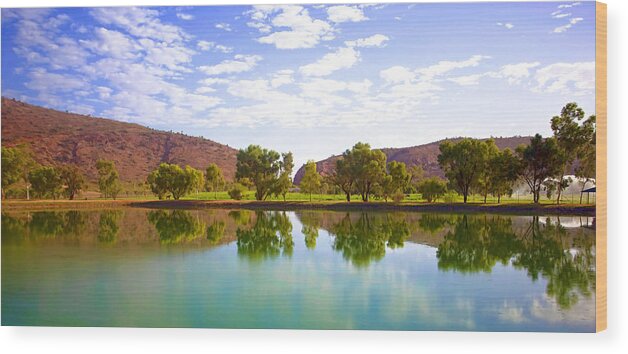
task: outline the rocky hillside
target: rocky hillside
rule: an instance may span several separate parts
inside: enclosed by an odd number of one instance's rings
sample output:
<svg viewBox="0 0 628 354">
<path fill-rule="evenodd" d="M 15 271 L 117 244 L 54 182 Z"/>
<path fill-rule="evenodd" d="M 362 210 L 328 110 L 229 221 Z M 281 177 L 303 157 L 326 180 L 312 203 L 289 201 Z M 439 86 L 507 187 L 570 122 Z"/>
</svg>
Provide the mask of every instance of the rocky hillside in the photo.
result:
<svg viewBox="0 0 628 354">
<path fill-rule="evenodd" d="M 163 162 L 189 165 L 198 169 L 205 169 L 209 163 L 215 163 L 222 169 L 226 179 L 233 179 L 235 175 L 236 156 L 237 150 L 225 145 L 209 140 L 177 133 L 154 130 L 140 125 L 121 122 L 113 120 L 63 112 L 32 105 L 2 97 L 2 146 L 12 146 L 24 143 L 29 145 L 39 163 L 50 165 L 60 163 L 73 163 L 78 165 L 90 180 L 95 180 L 97 175 L 95 167 L 97 159 L 114 160 L 123 181 L 143 181 L 151 170 Z"/>
<path fill-rule="evenodd" d="M 396 161 L 403 162 L 408 166 L 420 165 L 423 169 L 426 177 L 437 176 L 444 177 L 443 171 L 439 167 L 437 159 L 439 154 L 439 145 L 443 140 L 427 144 L 410 147 L 398 148 L 385 148 L 381 149 L 386 155 L 388 161 Z M 509 148 L 513 150 L 521 144 L 528 144 L 531 137 L 509 137 L 507 138 L 494 138 L 496 144 L 500 149 Z M 335 162 L 341 155 L 336 155 L 317 162 L 317 171 L 324 175 L 331 173 L 335 166 Z M 295 184 L 299 183 L 304 173 L 304 169 L 302 166 L 297 172 L 295 176 Z M 453 139 L 445 139 L 452 141 L 458 141 L 462 138 L 455 138 Z"/>
</svg>

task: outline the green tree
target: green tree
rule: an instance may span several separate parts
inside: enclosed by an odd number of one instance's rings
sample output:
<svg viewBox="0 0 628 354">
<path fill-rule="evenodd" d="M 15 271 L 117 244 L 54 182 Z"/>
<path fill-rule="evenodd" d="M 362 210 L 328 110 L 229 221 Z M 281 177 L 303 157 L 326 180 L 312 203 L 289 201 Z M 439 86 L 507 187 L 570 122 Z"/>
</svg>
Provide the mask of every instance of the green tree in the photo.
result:
<svg viewBox="0 0 628 354">
<path fill-rule="evenodd" d="M 491 190 L 493 182 L 493 177 L 497 172 L 500 167 L 492 162 L 501 154 L 499 149 L 496 145 L 494 139 L 488 139 L 483 142 L 486 144 L 486 155 L 484 161 L 484 165 L 479 176 L 477 186 L 478 190 L 483 197 L 483 200 L 486 205 L 487 202 L 487 197 Z"/>
<path fill-rule="evenodd" d="M 403 193 L 406 189 L 409 184 L 411 179 L 411 175 L 407 171 L 405 163 L 396 161 L 392 161 L 388 163 L 388 173 L 382 187 L 384 191 L 384 196 L 387 202 L 387 198 L 393 195 L 398 192 Z"/>
<path fill-rule="evenodd" d="M 294 168 L 293 155 L 291 152 L 281 154 L 283 159 L 280 165 L 280 171 L 279 176 L 274 188 L 273 193 L 276 196 L 282 196 L 284 201 L 286 200 L 286 195 L 292 187 L 293 185 L 292 177 L 291 176 Z"/>
<path fill-rule="evenodd" d="M 303 178 L 301 179 L 300 186 L 301 190 L 305 193 L 309 193 L 310 201 L 312 200 L 312 193 L 317 192 L 321 185 L 321 178 L 317 171 L 317 167 L 315 161 L 309 160 L 305 165 L 305 172 Z"/>
<path fill-rule="evenodd" d="M 110 197 L 115 200 L 118 194 L 122 190 L 121 186 L 118 172 L 113 161 L 100 159 L 97 162 L 96 166 L 99 177 L 98 181 L 99 191 L 103 194 L 104 198 Z"/>
<path fill-rule="evenodd" d="M 418 186 L 417 190 L 427 202 L 431 203 L 441 197 L 446 193 L 447 189 L 446 182 L 437 177 L 432 177 L 422 181 Z"/>
<path fill-rule="evenodd" d="M 414 192 L 417 190 L 418 186 L 423 179 L 425 174 L 423 169 L 422 166 L 418 165 L 409 166 L 408 171 L 411 177 L 410 179 L 409 190 L 410 192 Z"/>
<path fill-rule="evenodd" d="M 247 190 L 245 186 L 244 186 L 240 183 L 234 183 L 228 193 L 231 198 L 235 200 L 240 200 L 242 199 L 244 194 Z"/>
<path fill-rule="evenodd" d="M 341 187 L 347 196 L 347 200 L 350 201 L 351 187 L 355 187 L 356 191 L 361 195 L 362 201 L 368 202 L 371 194 L 377 185 L 381 183 L 386 173 L 386 155 L 380 150 L 371 149 L 369 144 L 359 142 L 353 146 L 351 150 L 346 150 L 340 160 L 336 162 L 335 180 L 337 185 Z"/>
<path fill-rule="evenodd" d="M 512 195 L 513 185 L 518 179 L 521 172 L 521 166 L 517 158 L 510 149 L 506 148 L 493 157 L 490 161 L 489 166 L 490 176 L 489 180 L 491 195 L 498 197 L 498 203 L 500 203 L 502 195 Z"/>
<path fill-rule="evenodd" d="M 585 112 L 572 101 L 563 107 L 559 116 L 554 116 L 551 120 L 551 126 L 557 145 L 561 152 L 558 156 L 560 160 L 555 161 L 560 164 L 560 169 L 557 171 L 556 180 L 557 204 L 560 204 L 560 200 L 562 192 L 569 184 L 565 182 L 564 176 L 569 168 L 590 142 L 595 134 L 595 116 L 591 116 L 585 120 Z"/>
<path fill-rule="evenodd" d="M 1 177 L 2 199 L 6 198 L 6 191 L 8 187 L 20 181 L 24 181 L 26 185 L 27 199 L 30 199 L 30 189 L 31 185 L 29 179 L 29 173 L 37 166 L 32 156 L 32 152 L 24 145 L 13 147 L 1 147 Z"/>
<path fill-rule="evenodd" d="M 221 170 L 215 163 L 211 163 L 206 170 L 205 177 L 206 187 L 208 191 L 213 191 L 215 196 L 214 199 L 218 199 L 217 194 L 218 190 L 224 186 L 225 181 Z"/>
<path fill-rule="evenodd" d="M 580 187 L 581 185 L 580 203 L 582 203 L 582 193 L 586 188 L 588 183 L 595 181 L 596 173 L 596 137 L 594 132 L 589 141 L 583 145 L 578 157 L 579 164 L 575 171 L 575 176 L 579 179 Z"/>
<path fill-rule="evenodd" d="M 203 181 L 202 172 L 187 165 L 184 170 L 179 166 L 175 164 L 161 163 L 158 168 L 150 173 L 147 179 L 151 190 L 159 199 L 163 199 L 169 192 L 172 195 L 173 199 L 177 200 L 194 190 Z"/>
<path fill-rule="evenodd" d="M 539 203 L 541 189 L 545 180 L 558 174 L 563 166 L 561 163 L 563 160 L 560 149 L 557 144 L 556 139 L 553 138 L 543 139 L 540 134 L 536 134 L 531 140 L 529 146 L 521 145 L 516 150 L 520 165 L 521 176 L 525 181 L 529 187 L 530 191 L 533 195 L 533 199 L 534 203 Z"/>
<path fill-rule="evenodd" d="M 347 203 L 351 201 L 351 195 L 353 191 L 354 187 L 354 173 L 350 164 L 348 160 L 342 158 L 337 160 L 336 159 L 335 167 L 334 171 L 327 177 L 328 182 L 332 185 L 337 186 L 345 194 Z"/>
<path fill-rule="evenodd" d="M 33 189 L 34 194 L 41 198 L 51 197 L 56 200 L 60 195 L 62 190 L 63 184 L 59 170 L 57 168 L 49 166 L 45 166 L 32 170 L 29 174 L 29 179 Z"/>
<path fill-rule="evenodd" d="M 60 175 L 62 182 L 65 186 L 64 192 L 69 200 L 73 200 L 78 193 L 85 187 L 85 180 L 79 168 L 75 165 L 64 165 L 59 168 Z"/>
<path fill-rule="evenodd" d="M 252 181 L 256 189 L 255 196 L 257 200 L 265 200 L 272 192 L 278 180 L 278 175 L 281 170 L 281 164 L 279 152 L 262 148 L 257 145 L 250 145 L 245 149 L 240 149 L 237 155 L 236 174 L 237 179 L 247 178 Z"/>
<path fill-rule="evenodd" d="M 446 142 L 440 143 L 440 153 L 438 160 L 440 166 L 449 180 L 450 184 L 462 195 L 466 204 L 470 191 L 477 185 L 486 164 L 488 153 L 488 149 L 487 144 L 479 140 L 466 138 L 457 143 Z"/>
</svg>

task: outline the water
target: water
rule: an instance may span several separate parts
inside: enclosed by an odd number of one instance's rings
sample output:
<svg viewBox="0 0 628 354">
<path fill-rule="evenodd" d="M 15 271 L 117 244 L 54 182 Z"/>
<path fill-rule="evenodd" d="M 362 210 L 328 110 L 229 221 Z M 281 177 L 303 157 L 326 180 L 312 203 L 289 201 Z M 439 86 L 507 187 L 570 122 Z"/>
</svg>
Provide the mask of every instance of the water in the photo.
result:
<svg viewBox="0 0 628 354">
<path fill-rule="evenodd" d="M 595 328 L 595 235 L 590 218 L 516 217 L 493 215 L 459 215 L 388 212 L 376 213 L 313 211 L 285 212 L 255 212 L 243 210 L 147 210 L 130 208 L 117 210 L 85 211 L 11 212 L 2 213 L 2 325 L 188 327 L 429 330 L 534 331 L 567 331 L 592 332 Z"/>
</svg>

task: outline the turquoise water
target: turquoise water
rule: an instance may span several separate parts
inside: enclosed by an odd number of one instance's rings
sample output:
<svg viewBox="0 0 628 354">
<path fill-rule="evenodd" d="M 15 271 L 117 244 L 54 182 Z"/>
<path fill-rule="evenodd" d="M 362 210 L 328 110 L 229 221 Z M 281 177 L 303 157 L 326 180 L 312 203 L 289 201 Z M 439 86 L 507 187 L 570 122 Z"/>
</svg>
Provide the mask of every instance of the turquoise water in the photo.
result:
<svg viewBox="0 0 628 354">
<path fill-rule="evenodd" d="M 2 214 L 2 325 L 266 328 L 432 330 L 529 331 L 569 331 L 590 332 L 595 330 L 595 236 L 591 219 L 477 215 L 308 211 L 290 212 L 265 212 L 213 210 L 192 211 L 148 210 L 130 208 L 120 210 L 49 212 L 6 212 Z"/>
</svg>

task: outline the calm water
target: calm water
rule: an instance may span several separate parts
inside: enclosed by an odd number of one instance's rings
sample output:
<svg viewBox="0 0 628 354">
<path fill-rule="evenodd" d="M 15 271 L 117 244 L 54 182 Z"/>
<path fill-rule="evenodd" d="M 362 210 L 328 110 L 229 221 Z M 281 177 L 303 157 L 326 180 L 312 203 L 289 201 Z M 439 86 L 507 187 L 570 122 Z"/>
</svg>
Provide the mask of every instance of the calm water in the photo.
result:
<svg viewBox="0 0 628 354">
<path fill-rule="evenodd" d="M 287 212 L 147 210 L 131 209 L 92 211 L 7 212 L 2 214 L 2 325 L 190 327 L 356 329 L 530 331 L 594 331 L 595 237 L 591 218 L 563 218 L 403 213 L 376 213 L 311 211 Z"/>
</svg>

